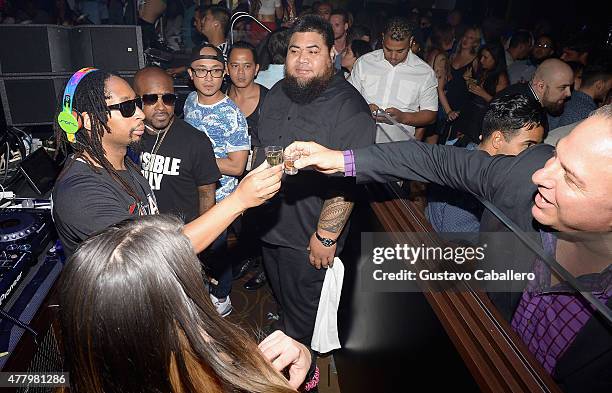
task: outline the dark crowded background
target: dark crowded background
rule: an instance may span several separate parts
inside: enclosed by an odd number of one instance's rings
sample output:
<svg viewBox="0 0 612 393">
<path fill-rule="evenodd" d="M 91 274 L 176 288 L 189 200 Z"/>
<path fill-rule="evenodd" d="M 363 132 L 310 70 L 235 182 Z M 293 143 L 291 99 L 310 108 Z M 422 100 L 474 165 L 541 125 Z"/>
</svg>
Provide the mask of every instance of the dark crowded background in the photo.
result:
<svg viewBox="0 0 612 393">
<path fill-rule="evenodd" d="M 434 150 L 450 145 L 495 155 L 517 156 L 533 145 L 554 145 L 594 112 L 612 103 L 612 18 L 605 0 L 448 0 L 444 1 L 288 0 L 0 0 L 0 33 L 10 31 L 2 26 L 51 25 L 56 30 L 75 32 L 67 45 L 49 32 L 49 42 L 20 43 L 15 28 L 10 43 L 0 35 L 0 66 L 11 63 L 21 44 L 33 53 L 43 46 L 54 68 L 65 53 L 53 54 L 53 45 L 73 46 L 72 62 L 87 50 L 111 68 L 83 74 L 93 94 L 117 89 L 127 101 L 110 103 L 112 93 L 102 99 L 101 118 L 113 112 L 113 126 L 143 138 L 137 149 L 125 142 L 115 155 L 121 167 L 127 154 L 135 163 L 132 179 L 143 193 L 134 204 L 110 157 L 104 137 L 119 135 L 97 119 L 98 140 L 85 140 L 86 125 L 72 133 L 59 125 L 62 114 L 72 115 L 72 100 L 52 116 L 68 78 L 79 68 L 34 72 L 0 70 L 0 137 L 1 145 L 0 174 L 3 199 L 12 189 L 18 197 L 16 162 L 42 146 L 49 152 L 75 153 L 87 157 L 66 170 L 98 171 L 99 167 L 111 174 L 108 190 L 125 197 L 117 211 L 133 214 L 181 213 L 187 224 L 195 222 L 253 181 L 256 165 L 271 157 L 269 148 L 286 149 L 296 136 L 283 134 L 284 127 L 312 128 L 313 137 L 352 141 L 327 148 L 343 151 L 346 177 L 356 175 L 354 150 L 379 143 L 418 139 Z M 346 215 L 322 237 L 319 232 L 328 200 L 303 190 L 305 197 L 297 203 L 282 201 L 282 208 L 303 210 L 296 214 L 279 214 L 281 224 L 260 239 L 257 232 L 267 223 L 247 213 L 202 248 L 201 260 L 215 318 L 242 313 L 247 306 L 266 304 L 264 323 L 293 319 L 293 329 L 280 329 L 307 347 L 311 341 L 322 282 L 321 266 L 333 266 L 335 247 L 342 251 L 353 204 L 341 198 L 339 211 Z M 398 183 L 437 232 L 479 232 L 484 208 L 470 195 L 434 185 L 407 181 Z M 55 221 L 67 254 L 75 253 L 82 241 L 124 218 L 92 224 L 80 222 L 86 230 L 70 232 L 60 225 L 76 219 L 72 203 L 88 203 L 88 198 L 58 180 L 53 196 Z M 320 85 L 303 85 L 290 61 L 299 44 L 288 47 L 293 25 L 314 24 L 296 32 L 321 34 L 326 61 L 313 62 Z M 106 37 L 103 29 L 94 34 L 96 26 L 140 26 L 124 33 L 130 50 L 115 54 L 112 38 L 93 49 L 88 37 Z M 529 346 L 548 374 L 565 383 L 555 372 L 569 343 L 549 357 Z M 303 258 L 303 272 L 286 271 L 270 278 L 271 260 L 291 260 Z M 503 316 L 526 344 L 537 342 L 526 337 L 533 332 L 518 323 L 513 310 Z M 315 268 L 313 245 L 334 249 L 329 260 Z M 356 184 L 337 186 L 335 176 L 326 179 L 350 198 L 356 195 Z M 291 178 L 283 177 L 283 186 L 300 186 L 313 170 Z M 320 381 L 314 352 L 306 384 Z M 307 311 L 286 304 L 315 299 Z M 302 292 L 301 284 L 316 275 L 317 284 Z M 14 64 L 25 68 L 41 59 L 20 59 Z M 36 83 L 53 79 L 53 86 L 41 90 Z M 330 119 L 350 114 L 345 121 L 332 124 Z M 124 60 L 131 68 L 110 69 Z M 603 333 L 599 339 L 610 343 L 609 329 Z M 567 392 L 581 392 L 580 387 L 568 385 Z M 273 306 L 284 302 L 284 316 Z M 269 288 L 268 297 L 253 297 Z M 610 292 L 600 300 L 610 303 Z M 271 327 L 257 326 L 267 334 Z M 189 166 L 188 174 L 177 169 Z"/>
<path fill-rule="evenodd" d="M 250 1 L 138 0 L 0 0 L 0 24 L 56 24 L 65 26 L 88 25 L 140 25 L 146 53 L 146 63 L 168 68 L 173 76 L 188 78 L 183 64 L 191 50 L 203 42 L 210 42 L 220 39 L 227 41 L 246 41 L 256 46 L 260 59 L 261 71 L 265 71 L 271 61 L 267 48 L 266 31 L 242 14 L 248 13 L 257 18 L 270 30 L 287 28 L 300 15 L 319 13 L 329 18 L 332 11 L 347 12 L 348 28 L 341 41 L 346 44 L 335 43 L 347 60 L 336 64 L 337 69 L 343 68 L 348 79 L 349 71 L 357 57 L 382 46 L 381 34 L 386 21 L 392 16 L 405 16 L 414 26 L 415 42 L 411 49 L 432 67 L 438 60 L 437 54 L 442 50 L 452 59 L 457 53 L 457 47 L 467 27 L 476 27 L 480 48 L 498 44 L 505 48 L 506 64 L 497 64 L 494 73 L 508 75 L 510 84 L 525 82 L 532 76 L 538 64 L 547 57 L 560 58 L 570 65 L 579 80 L 586 64 L 609 62 L 612 43 L 612 25 L 602 3 L 597 1 L 531 1 L 527 0 L 501 1 L 336 1 L 286 0 L 278 1 L 280 7 L 275 7 L 275 1 Z M 230 18 L 226 23 L 222 38 L 206 39 L 203 10 L 212 4 L 218 4 L 228 9 Z M 453 72 L 447 71 L 448 86 L 444 88 L 449 94 L 450 106 L 440 101 L 442 109 L 459 111 L 458 105 L 463 107 L 470 97 L 458 90 L 457 83 L 451 82 Z M 263 3 L 272 3 L 272 15 L 264 15 L 258 11 Z M 468 107 L 457 126 L 471 118 L 472 108 Z M 358 42 L 354 54 L 352 48 L 354 39 L 368 41 L 369 45 Z M 423 141 L 430 131 L 422 133 L 416 130 Z M 558 124 L 554 119 L 548 128 L 552 130 Z M 470 67 L 475 74 L 479 60 Z M 439 121 L 445 116 L 439 114 L 437 128 L 443 127 Z M 519 60 L 511 69 L 509 61 Z M 481 52 L 474 52 L 475 58 L 480 59 Z M 484 79 L 475 81 L 484 87 Z M 182 109 L 182 105 L 177 105 L 177 113 Z M 509 60 L 510 52 L 515 59 Z"/>
</svg>

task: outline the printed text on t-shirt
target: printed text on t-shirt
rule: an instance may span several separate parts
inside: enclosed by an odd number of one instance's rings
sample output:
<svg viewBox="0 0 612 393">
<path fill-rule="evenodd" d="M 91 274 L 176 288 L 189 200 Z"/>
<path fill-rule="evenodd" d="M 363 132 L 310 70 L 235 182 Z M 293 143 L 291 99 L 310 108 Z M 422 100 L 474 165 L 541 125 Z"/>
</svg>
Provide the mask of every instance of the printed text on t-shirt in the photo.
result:
<svg viewBox="0 0 612 393">
<path fill-rule="evenodd" d="M 179 174 L 181 159 L 159 155 L 153 155 L 147 152 L 142 153 L 140 158 L 142 171 L 143 176 L 148 180 L 152 190 L 160 190 L 162 180 L 164 175 L 178 176 Z"/>
</svg>

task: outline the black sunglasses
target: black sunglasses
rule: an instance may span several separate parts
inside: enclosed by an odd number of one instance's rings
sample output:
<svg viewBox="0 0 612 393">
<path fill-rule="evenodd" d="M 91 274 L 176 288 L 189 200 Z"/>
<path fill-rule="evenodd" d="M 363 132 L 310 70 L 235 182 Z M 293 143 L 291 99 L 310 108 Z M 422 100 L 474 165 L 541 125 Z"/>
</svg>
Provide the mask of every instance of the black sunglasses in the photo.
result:
<svg viewBox="0 0 612 393">
<path fill-rule="evenodd" d="M 116 104 L 111 105 L 107 105 L 108 110 L 119 110 L 121 114 L 124 118 L 128 118 L 133 116 L 136 111 L 136 107 L 143 109 L 142 108 L 142 101 L 141 97 L 136 97 L 136 98 L 129 100 Z"/>
<path fill-rule="evenodd" d="M 144 105 L 155 105 L 158 101 L 161 96 L 163 104 L 167 106 L 174 106 L 177 99 L 177 95 L 172 93 L 167 93 L 163 94 L 142 94 L 142 101 Z"/>
</svg>

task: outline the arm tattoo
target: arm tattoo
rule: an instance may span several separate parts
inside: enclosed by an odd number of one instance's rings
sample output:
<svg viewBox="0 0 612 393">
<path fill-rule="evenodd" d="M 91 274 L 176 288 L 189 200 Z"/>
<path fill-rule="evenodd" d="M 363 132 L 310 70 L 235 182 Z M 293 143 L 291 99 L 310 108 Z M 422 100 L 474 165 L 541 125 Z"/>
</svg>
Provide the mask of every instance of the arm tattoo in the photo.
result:
<svg viewBox="0 0 612 393">
<path fill-rule="evenodd" d="M 215 192 L 216 184 L 215 183 L 198 187 L 199 203 L 199 214 L 201 215 L 207 211 L 213 206 L 215 205 Z"/>
<path fill-rule="evenodd" d="M 354 203 L 345 201 L 344 197 L 340 196 L 325 200 L 320 216 L 318 224 L 318 228 L 334 233 L 340 233 L 344 227 L 350 216 Z"/>
</svg>

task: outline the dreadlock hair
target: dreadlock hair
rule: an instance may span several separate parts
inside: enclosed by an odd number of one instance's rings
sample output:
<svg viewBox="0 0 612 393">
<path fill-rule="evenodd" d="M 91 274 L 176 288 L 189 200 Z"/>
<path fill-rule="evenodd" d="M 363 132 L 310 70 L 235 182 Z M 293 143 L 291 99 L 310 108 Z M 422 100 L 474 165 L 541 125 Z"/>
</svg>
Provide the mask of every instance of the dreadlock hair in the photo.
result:
<svg viewBox="0 0 612 393">
<path fill-rule="evenodd" d="M 72 108 L 76 113 L 81 126 L 76 134 L 74 144 L 68 141 L 66 132 L 59 125 L 57 117 L 63 109 L 63 99 L 59 99 L 53 128 L 57 147 L 56 156 L 62 152 L 67 157 L 70 152 L 74 152 L 74 159 L 67 163 L 59 176 L 63 175 L 76 159 L 84 160 L 96 173 L 100 172 L 100 167 L 124 188 L 126 192 L 138 203 L 141 199 L 130 184 L 121 177 L 106 157 L 106 153 L 102 144 L 102 138 L 105 133 L 110 133 L 111 131 L 107 124 L 110 113 L 105 100 L 111 97 L 106 88 L 106 83 L 109 78 L 117 75 L 101 70 L 97 70 L 84 76 L 75 90 L 72 103 Z M 84 129 L 83 112 L 88 114 L 92 130 Z M 125 160 L 127 164 L 138 170 L 131 160 Z"/>
</svg>

